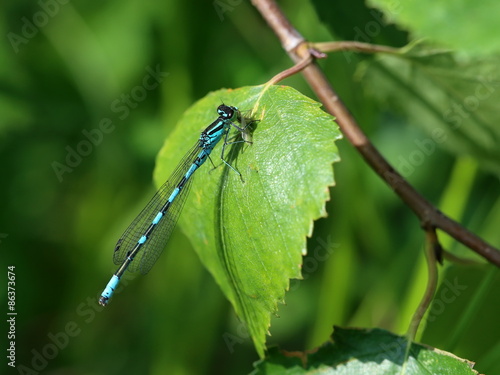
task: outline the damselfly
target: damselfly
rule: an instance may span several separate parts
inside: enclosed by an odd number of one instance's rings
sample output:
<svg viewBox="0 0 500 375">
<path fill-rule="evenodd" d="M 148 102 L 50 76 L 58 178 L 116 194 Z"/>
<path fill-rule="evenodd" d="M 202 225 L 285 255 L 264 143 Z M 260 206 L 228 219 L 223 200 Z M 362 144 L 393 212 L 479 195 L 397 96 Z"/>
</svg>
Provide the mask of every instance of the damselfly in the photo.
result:
<svg viewBox="0 0 500 375">
<path fill-rule="evenodd" d="M 161 254 L 176 224 L 192 182 L 192 175 L 207 159 L 218 142 L 224 137 L 224 142 L 221 155 L 222 161 L 241 176 L 239 172 L 224 159 L 225 146 L 235 142 L 228 142 L 228 137 L 231 125 L 243 134 L 243 142 L 248 142 L 246 137 L 247 133 L 246 129 L 247 125 L 238 108 L 221 104 L 217 110 L 219 117 L 201 133 L 199 139 L 192 149 L 187 153 L 169 178 L 156 193 L 148 204 L 130 225 L 118 241 L 114 250 L 114 263 L 120 266 L 114 274 L 99 298 L 99 304 L 105 306 L 113 294 L 122 276 L 127 269 L 131 271 L 139 271 L 144 275 L 150 270 Z M 238 122 L 240 126 L 234 123 Z"/>
</svg>

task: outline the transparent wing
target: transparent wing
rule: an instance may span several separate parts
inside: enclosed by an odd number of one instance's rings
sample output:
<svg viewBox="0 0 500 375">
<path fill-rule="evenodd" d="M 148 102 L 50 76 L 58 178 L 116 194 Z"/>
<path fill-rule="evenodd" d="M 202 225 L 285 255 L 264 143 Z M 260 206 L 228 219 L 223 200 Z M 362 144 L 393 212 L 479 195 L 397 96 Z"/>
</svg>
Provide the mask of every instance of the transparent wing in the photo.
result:
<svg viewBox="0 0 500 375">
<path fill-rule="evenodd" d="M 114 263 L 118 265 L 122 264 L 128 255 L 136 245 L 167 201 L 171 194 L 203 149 L 198 142 L 184 157 L 174 171 L 171 176 L 158 190 L 146 206 L 134 220 L 119 239 L 115 247 L 113 259 Z M 132 272 L 139 270 L 142 274 L 146 274 L 150 270 L 161 254 L 176 224 L 191 186 L 193 176 L 191 176 L 168 208 L 164 215 L 155 227 L 128 268 Z"/>
</svg>

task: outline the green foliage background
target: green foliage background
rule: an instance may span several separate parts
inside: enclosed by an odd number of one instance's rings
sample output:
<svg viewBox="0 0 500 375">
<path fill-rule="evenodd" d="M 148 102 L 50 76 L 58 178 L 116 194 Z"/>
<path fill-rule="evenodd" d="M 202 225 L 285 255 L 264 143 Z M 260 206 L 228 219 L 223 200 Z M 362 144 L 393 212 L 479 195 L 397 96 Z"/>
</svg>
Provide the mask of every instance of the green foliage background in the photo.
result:
<svg viewBox="0 0 500 375">
<path fill-rule="evenodd" d="M 16 363 L 43 373 L 108 374 L 232 374 L 249 373 L 258 357 L 244 329 L 208 272 L 204 269 L 182 231 L 177 229 L 165 253 L 147 277 L 128 276 L 125 287 L 105 310 L 97 306 L 97 297 L 114 270 L 111 253 L 117 238 L 153 194 L 152 174 L 157 154 L 183 112 L 198 99 L 219 88 L 261 84 L 291 63 L 256 11 L 247 2 L 233 2 L 221 16 L 212 3 L 110 1 L 106 3 L 75 1 L 45 9 L 39 3 L 27 1 L 4 2 L 0 25 L 4 41 L 0 46 L 0 150 L 2 169 L 0 231 L 0 263 L 6 279 L 8 265 L 16 265 Z M 403 333 L 424 289 L 426 274 L 422 253 L 423 237 L 417 221 L 344 140 L 339 145 L 342 162 L 335 165 L 336 186 L 327 205 L 329 218 L 317 221 L 303 265 L 303 281 L 292 281 L 291 289 L 271 324 L 269 342 L 290 350 L 310 349 L 328 340 L 332 325 L 380 327 Z M 380 82 L 381 78 L 362 81 L 358 63 L 371 64 L 371 57 L 340 53 L 320 62 L 343 99 L 379 149 L 429 200 L 499 248 L 500 201 L 498 175 L 454 147 L 438 147 L 426 154 L 417 146 L 430 137 L 424 127 L 412 126 L 401 106 L 396 106 L 368 82 Z M 476 368 L 483 373 L 499 373 L 500 346 L 498 272 L 491 267 L 452 267 L 447 267 L 421 341 L 478 362 Z M 392 26 L 385 26 L 380 15 L 360 2 L 303 2 L 285 1 L 280 3 L 296 27 L 310 40 L 355 39 L 400 47 L 408 42 L 408 34 Z M 53 168 L 53 162 L 65 163 L 69 149 L 75 149 L 87 138 L 82 131 L 95 129 L 108 117 L 114 126 L 60 182 Z M 143 100 L 123 104 L 126 95 L 135 94 L 150 70 L 169 73 Z M 7 37 L 11 32 L 22 36 L 24 24 L 41 12 L 50 13 L 45 24 L 15 48 Z M 313 95 L 298 75 L 285 82 L 305 94 Z M 444 246 L 457 252 L 469 253 L 443 235 Z M 7 340 L 2 332 L 1 349 L 6 349 Z M 315 10 L 329 26 L 322 26 Z M 419 150 L 425 157 L 416 160 Z"/>
</svg>

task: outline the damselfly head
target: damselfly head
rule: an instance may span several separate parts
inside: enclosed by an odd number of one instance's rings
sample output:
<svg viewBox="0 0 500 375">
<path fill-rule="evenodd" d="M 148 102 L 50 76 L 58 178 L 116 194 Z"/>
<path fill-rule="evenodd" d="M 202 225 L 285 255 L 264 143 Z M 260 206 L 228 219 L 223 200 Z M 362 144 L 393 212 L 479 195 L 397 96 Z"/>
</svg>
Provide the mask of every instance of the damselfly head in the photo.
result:
<svg viewBox="0 0 500 375">
<path fill-rule="evenodd" d="M 223 119 L 233 120 L 237 118 L 239 111 L 237 107 L 228 106 L 223 104 L 222 104 L 218 107 L 217 111 L 220 117 L 225 118 Z"/>
</svg>

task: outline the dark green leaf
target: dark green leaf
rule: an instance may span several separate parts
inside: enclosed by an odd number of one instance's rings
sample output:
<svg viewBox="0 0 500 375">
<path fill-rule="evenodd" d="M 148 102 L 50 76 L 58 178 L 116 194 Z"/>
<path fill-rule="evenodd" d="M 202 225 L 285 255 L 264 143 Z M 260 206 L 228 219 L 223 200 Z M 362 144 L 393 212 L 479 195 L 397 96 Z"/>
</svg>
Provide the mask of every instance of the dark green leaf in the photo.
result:
<svg viewBox="0 0 500 375">
<path fill-rule="evenodd" d="M 336 374 L 402 375 L 420 375 L 424 374 L 453 375 L 478 374 L 472 369 L 473 363 L 455 356 L 449 353 L 418 344 L 412 343 L 410 349 L 407 354 L 408 340 L 405 338 L 380 329 L 366 330 L 336 328 L 332 336 L 333 341 L 325 344 L 313 352 L 289 352 L 281 351 L 276 348 L 270 350 L 267 357 L 256 364 L 256 369 L 251 375 L 268 374 Z"/>
<path fill-rule="evenodd" d="M 407 36 L 407 32 L 400 29 L 391 24 L 387 24 L 384 19 L 384 15 L 380 10 L 368 7 L 364 0 L 343 0 L 339 1 L 323 0 L 314 0 L 313 3 L 321 20 L 339 39 L 352 40 L 362 42 L 391 45 L 397 47 L 405 45 L 408 41 Z"/>
</svg>

